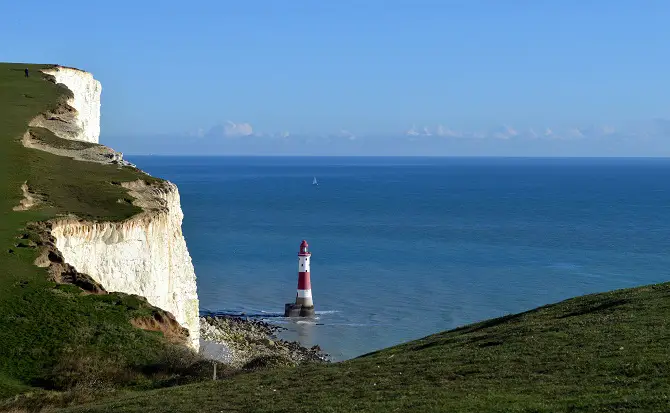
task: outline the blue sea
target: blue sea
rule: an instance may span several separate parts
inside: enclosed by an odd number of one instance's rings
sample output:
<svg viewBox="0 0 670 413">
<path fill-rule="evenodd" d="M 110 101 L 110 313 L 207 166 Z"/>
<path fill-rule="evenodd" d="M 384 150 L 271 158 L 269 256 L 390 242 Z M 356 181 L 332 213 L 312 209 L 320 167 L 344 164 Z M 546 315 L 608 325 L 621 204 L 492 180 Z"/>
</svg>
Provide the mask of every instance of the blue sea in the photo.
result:
<svg viewBox="0 0 670 413">
<path fill-rule="evenodd" d="M 670 159 L 606 159 L 286 157 L 138 157 L 129 159 L 151 174 L 171 180 L 179 186 L 185 216 L 183 228 L 196 271 L 201 310 L 260 314 L 288 329 L 283 335 L 309 346 L 318 344 L 338 361 L 473 322 L 525 310 L 579 295 L 670 280 Z M 302 239 L 308 240 L 312 253 L 311 278 L 317 317 L 314 321 L 283 319 L 283 304 L 295 300 L 297 281 L 297 251 Z M 311 185 L 315 176 L 320 185 Z"/>
</svg>

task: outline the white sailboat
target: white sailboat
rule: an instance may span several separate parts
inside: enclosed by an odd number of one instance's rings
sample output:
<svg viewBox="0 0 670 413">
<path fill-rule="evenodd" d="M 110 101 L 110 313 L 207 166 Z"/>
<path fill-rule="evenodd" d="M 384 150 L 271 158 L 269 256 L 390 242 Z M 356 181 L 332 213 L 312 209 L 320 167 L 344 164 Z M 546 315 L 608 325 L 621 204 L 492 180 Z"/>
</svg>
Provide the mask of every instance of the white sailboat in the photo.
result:
<svg viewBox="0 0 670 413">
<path fill-rule="evenodd" d="M 318 183 L 316 177 L 313 178 L 313 182 L 312 184 L 316 186 L 318 186 Z"/>
</svg>

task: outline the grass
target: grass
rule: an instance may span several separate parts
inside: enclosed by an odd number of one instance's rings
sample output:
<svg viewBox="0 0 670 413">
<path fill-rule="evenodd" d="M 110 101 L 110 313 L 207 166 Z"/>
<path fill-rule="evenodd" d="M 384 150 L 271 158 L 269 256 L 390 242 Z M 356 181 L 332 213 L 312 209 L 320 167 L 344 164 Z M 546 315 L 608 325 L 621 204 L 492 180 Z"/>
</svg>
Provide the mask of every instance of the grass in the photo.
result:
<svg viewBox="0 0 670 413">
<path fill-rule="evenodd" d="M 77 287 L 59 286 L 49 281 L 46 270 L 32 265 L 38 253 L 34 243 L 19 239 L 37 240 L 37 235 L 26 228 L 29 222 L 46 220 L 60 215 L 73 214 L 85 219 L 123 220 L 139 212 L 139 208 L 127 203 L 118 203 L 119 199 L 131 197 L 118 183 L 137 179 L 156 180 L 133 168 L 83 162 L 24 147 L 20 141 L 30 120 L 39 114 L 57 107 L 70 94 L 67 89 L 46 81 L 40 73 L 42 65 L 0 64 L 0 207 L 0 349 L 0 399 L 26 391 L 34 386 L 57 387 L 57 380 L 52 373 L 66 355 L 76 352 L 84 356 L 114 358 L 120 365 L 139 371 L 146 366 L 157 362 L 156 356 L 165 344 L 161 334 L 142 331 L 131 326 L 129 319 L 145 315 L 152 310 L 147 305 L 133 297 L 118 294 L 102 295 L 84 295 Z M 12 211 L 22 197 L 21 186 L 24 182 L 45 200 L 44 204 L 31 211 Z M 55 146 L 70 147 L 73 143 L 56 137 L 46 129 L 34 129 L 38 138 Z M 25 79 L 23 72 L 24 67 L 30 68 L 31 76 Z"/>
<path fill-rule="evenodd" d="M 523 313 L 477 323 L 333 365 L 281 369 L 237 375 L 227 379 L 139 393 L 132 393 L 66 410 L 70 412 L 194 412 L 492 412 L 670 412 L 670 323 L 670 283 L 579 297 Z"/>
<path fill-rule="evenodd" d="M 82 150 L 98 146 L 98 144 L 87 142 L 62 139 L 55 136 L 47 129 L 39 127 L 30 128 L 31 136 L 35 139 L 48 146 L 59 149 L 76 150 Z"/>
</svg>

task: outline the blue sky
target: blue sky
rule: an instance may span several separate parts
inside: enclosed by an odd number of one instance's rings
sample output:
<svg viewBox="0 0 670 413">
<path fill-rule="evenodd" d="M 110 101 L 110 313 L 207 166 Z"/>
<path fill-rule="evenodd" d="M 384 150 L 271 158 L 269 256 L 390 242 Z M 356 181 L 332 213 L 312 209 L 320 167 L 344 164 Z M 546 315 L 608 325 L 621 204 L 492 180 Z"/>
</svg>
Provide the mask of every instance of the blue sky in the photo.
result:
<svg viewBox="0 0 670 413">
<path fill-rule="evenodd" d="M 322 154 L 334 149 L 332 140 L 343 154 L 405 151 L 417 138 L 428 153 L 497 155 L 510 153 L 522 155 L 552 154 L 558 144 L 565 155 L 633 154 L 670 155 L 670 92 L 670 1 L 418 0 L 247 0 L 243 1 L 132 1 L 96 2 L 88 1 L 32 2 L 29 7 L 17 1 L 4 3 L 0 37 L 0 54 L 3 60 L 57 63 L 89 70 L 103 83 L 102 142 L 129 152 L 179 152 L 199 145 L 223 153 L 261 153 L 273 146 L 277 151 Z M 531 151 L 518 141 L 534 139 Z M 295 144 L 312 146 L 293 150 Z"/>
</svg>

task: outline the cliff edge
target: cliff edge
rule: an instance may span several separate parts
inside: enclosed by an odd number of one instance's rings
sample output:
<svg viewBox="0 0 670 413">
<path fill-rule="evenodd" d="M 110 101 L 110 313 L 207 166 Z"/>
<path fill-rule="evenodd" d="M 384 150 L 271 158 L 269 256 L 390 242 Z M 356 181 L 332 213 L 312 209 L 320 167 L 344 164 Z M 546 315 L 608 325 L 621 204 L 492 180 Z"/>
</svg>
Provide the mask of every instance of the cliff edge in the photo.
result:
<svg viewBox="0 0 670 413">
<path fill-rule="evenodd" d="M 120 198 L 118 202 L 130 202 L 143 211 L 120 222 L 86 220 L 75 216 L 58 217 L 52 220 L 51 234 L 55 237 L 55 247 L 62 253 L 64 260 L 78 271 L 88 274 L 108 291 L 135 294 L 146 298 L 150 304 L 170 312 L 181 325 L 188 329 L 190 346 L 197 351 L 199 344 L 198 300 L 194 270 L 181 229 L 183 216 L 178 189 L 170 182 L 153 180 L 149 183 L 142 179 L 129 182 L 109 182 L 128 190 L 128 197 Z M 100 128 L 101 85 L 89 72 L 58 66 L 41 72 L 53 77 L 55 83 L 65 85 L 71 92 L 71 96 L 54 110 L 40 115 L 31 121 L 30 126 L 46 128 L 59 138 L 94 144 L 89 146 L 64 148 L 36 139 L 28 131 L 23 140 L 24 146 L 84 161 L 115 164 L 120 168 L 133 166 L 123 161 L 121 154 L 98 144 Z"/>
<path fill-rule="evenodd" d="M 150 381 L 158 386 L 169 377 L 179 380 L 190 375 L 181 373 L 183 369 L 196 363 L 199 335 L 198 301 L 194 271 L 181 228 L 183 216 L 177 187 L 172 183 L 150 176 L 123 159 L 123 155 L 99 143 L 101 84 L 89 73 L 63 66 L 0 63 L 0 235 L 0 349 L 0 399 L 38 387 L 60 390 L 95 383 L 113 386 Z"/>
</svg>

